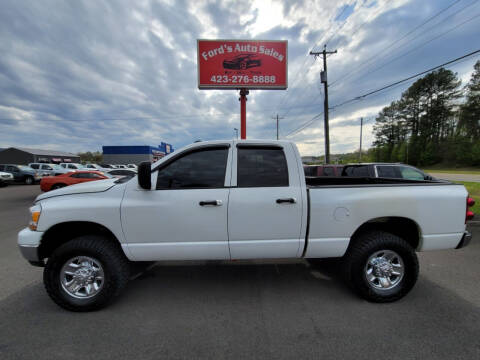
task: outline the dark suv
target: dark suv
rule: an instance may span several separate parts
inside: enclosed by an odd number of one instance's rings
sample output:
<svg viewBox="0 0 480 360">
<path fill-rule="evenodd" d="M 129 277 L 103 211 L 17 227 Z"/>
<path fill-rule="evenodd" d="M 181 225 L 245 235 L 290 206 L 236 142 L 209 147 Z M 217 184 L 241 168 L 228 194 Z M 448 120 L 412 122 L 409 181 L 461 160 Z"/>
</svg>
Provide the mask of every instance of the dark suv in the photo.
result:
<svg viewBox="0 0 480 360">
<path fill-rule="evenodd" d="M 223 62 L 223 69 L 231 69 L 244 70 L 253 67 L 257 67 L 261 66 L 261 60 L 255 57 L 255 54 L 242 54 L 234 57 L 230 59 L 225 59 Z"/>
<path fill-rule="evenodd" d="M 390 178 L 398 178 L 410 180 L 436 180 L 433 177 L 412 166 L 399 163 L 360 163 L 358 164 L 351 164 L 345 165 L 342 172 L 342 176 L 361 177 Z"/>
<path fill-rule="evenodd" d="M 29 167 L 24 165 L 4 164 L 0 164 L 0 171 L 12 174 L 15 182 L 22 182 L 28 185 L 35 184 L 35 182 L 40 181 L 41 178 L 37 172 L 33 169 Z"/>
</svg>

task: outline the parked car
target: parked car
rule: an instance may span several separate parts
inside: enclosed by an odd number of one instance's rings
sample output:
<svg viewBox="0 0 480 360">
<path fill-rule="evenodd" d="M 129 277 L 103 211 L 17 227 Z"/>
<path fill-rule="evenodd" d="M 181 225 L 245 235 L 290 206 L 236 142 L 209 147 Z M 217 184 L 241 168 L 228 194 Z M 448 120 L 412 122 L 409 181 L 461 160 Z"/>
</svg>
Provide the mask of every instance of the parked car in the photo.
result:
<svg viewBox="0 0 480 360">
<path fill-rule="evenodd" d="M 64 168 L 57 164 L 43 163 L 29 163 L 28 166 L 34 169 L 38 172 L 40 176 L 55 176 L 63 174 L 70 172 L 69 170 Z"/>
<path fill-rule="evenodd" d="M 342 171 L 342 176 L 368 177 L 383 178 L 395 178 L 411 180 L 436 180 L 435 178 L 412 166 L 399 163 L 360 163 L 358 164 L 351 164 L 345 165 Z"/>
<path fill-rule="evenodd" d="M 332 165 L 328 164 L 330 165 L 304 165 L 304 168 L 305 176 L 341 176 L 343 165 Z"/>
<path fill-rule="evenodd" d="M 71 171 L 74 171 L 81 170 L 85 169 L 84 165 L 83 165 L 79 163 L 60 163 L 60 166 Z"/>
<path fill-rule="evenodd" d="M 138 166 L 134 164 L 127 164 L 127 166 L 126 164 L 127 168 L 137 170 L 138 168 Z"/>
<path fill-rule="evenodd" d="M 127 169 L 127 166 L 122 164 L 118 164 L 114 165 L 116 167 L 114 168 L 121 169 Z"/>
<path fill-rule="evenodd" d="M 103 164 L 99 164 L 102 168 L 111 169 L 115 168 L 112 166 L 114 165 L 108 164 L 101 163 Z"/>
<path fill-rule="evenodd" d="M 41 176 L 33 169 L 29 167 L 24 165 L 6 164 L 0 164 L 0 171 L 12 174 L 15 182 L 22 182 L 28 185 L 34 184 L 41 179 Z"/>
<path fill-rule="evenodd" d="M 97 164 L 89 163 L 90 164 L 85 164 L 84 167 L 85 169 L 101 171 L 102 172 L 107 172 L 112 169 L 103 167 L 102 166 Z"/>
<path fill-rule="evenodd" d="M 107 173 L 112 176 L 117 178 L 132 177 L 136 175 L 137 175 L 137 171 L 132 169 L 110 169 Z"/>
<path fill-rule="evenodd" d="M 57 176 L 49 177 L 45 177 L 41 179 L 40 183 L 40 187 L 42 191 L 46 192 L 51 190 L 55 190 L 67 186 L 91 181 L 108 179 L 112 177 L 98 171 L 89 171 L 78 170 L 80 171 L 71 172 Z"/>
<path fill-rule="evenodd" d="M 14 181 L 14 178 L 12 174 L 4 172 L 0 172 L 0 187 L 4 187 L 8 185 L 8 183 L 10 183 Z"/>
<path fill-rule="evenodd" d="M 398 300 L 409 292 L 416 282 L 419 269 L 416 251 L 464 248 L 472 238 L 465 225 L 473 215 L 467 207 L 473 204 L 463 185 L 448 182 L 378 178 L 332 177 L 305 178 L 300 155 L 294 143 L 285 141 L 226 140 L 195 143 L 165 157 L 153 164 L 141 163 L 136 179 L 113 179 L 82 184 L 39 195 L 31 209 L 30 225 L 18 234 L 18 243 L 23 256 L 34 265 L 45 266 L 43 278 L 48 295 L 59 305 L 69 310 L 86 311 L 97 309 L 107 304 L 125 287 L 129 279 L 130 261 L 263 259 L 268 258 L 318 258 L 343 257 L 342 267 L 353 288 L 368 301 L 387 302 Z"/>
<path fill-rule="evenodd" d="M 229 59 L 225 59 L 223 62 L 223 69 L 233 69 L 244 70 L 253 67 L 261 67 L 261 60 L 254 54 L 250 54 L 241 54 Z"/>
</svg>

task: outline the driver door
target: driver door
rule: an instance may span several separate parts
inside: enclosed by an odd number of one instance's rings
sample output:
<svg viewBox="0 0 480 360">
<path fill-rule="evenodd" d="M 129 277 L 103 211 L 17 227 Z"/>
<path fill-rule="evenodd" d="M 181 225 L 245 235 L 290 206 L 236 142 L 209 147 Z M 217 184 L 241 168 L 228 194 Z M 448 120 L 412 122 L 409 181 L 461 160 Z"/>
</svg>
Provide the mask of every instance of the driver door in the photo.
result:
<svg viewBox="0 0 480 360">
<path fill-rule="evenodd" d="M 195 148 L 184 151 L 161 165 L 157 171 L 152 174 L 152 190 L 142 190 L 134 180 L 128 183 L 121 209 L 122 224 L 131 257 L 135 260 L 148 261 L 164 260 L 221 259 L 230 259 L 227 226 L 227 213 L 230 188 L 231 147 L 229 143 Z"/>
</svg>

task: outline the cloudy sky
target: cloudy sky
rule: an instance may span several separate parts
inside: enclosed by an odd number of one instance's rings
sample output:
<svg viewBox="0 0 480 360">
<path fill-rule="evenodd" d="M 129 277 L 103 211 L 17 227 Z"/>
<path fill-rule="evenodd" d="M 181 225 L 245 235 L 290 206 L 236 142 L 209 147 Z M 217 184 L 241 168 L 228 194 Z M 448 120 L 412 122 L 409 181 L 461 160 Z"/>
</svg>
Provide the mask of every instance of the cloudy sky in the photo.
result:
<svg viewBox="0 0 480 360">
<path fill-rule="evenodd" d="M 0 13 L 0 147 L 23 146 L 71 151 L 101 150 L 101 145 L 157 145 L 163 140 L 177 148 L 197 140 L 226 139 L 235 137 L 234 127 L 239 128 L 239 94 L 233 90 L 197 90 L 196 40 L 200 38 L 217 39 L 258 39 L 289 40 L 289 90 L 256 90 L 250 92 L 247 105 L 248 138 L 273 139 L 276 135 L 274 116 L 280 114 L 280 137 L 295 141 L 304 155 L 323 155 L 323 115 L 311 120 L 323 111 L 323 91 L 318 80 L 322 62 L 308 55 L 309 50 L 321 50 L 326 42 L 329 50 L 337 49 L 338 53 L 328 58 L 330 106 L 476 50 L 480 48 L 480 2 L 476 0 L 362 0 L 337 1 L 329 0 L 155 1 L 45 1 L 4 0 Z M 336 153 L 358 149 L 359 117 L 365 117 L 364 142 L 371 145 L 373 116 L 411 84 L 415 80 L 331 111 L 331 152 Z M 477 55 L 450 67 L 464 82 L 468 80 Z M 311 125 L 301 131 L 290 134 L 306 123 Z"/>
</svg>

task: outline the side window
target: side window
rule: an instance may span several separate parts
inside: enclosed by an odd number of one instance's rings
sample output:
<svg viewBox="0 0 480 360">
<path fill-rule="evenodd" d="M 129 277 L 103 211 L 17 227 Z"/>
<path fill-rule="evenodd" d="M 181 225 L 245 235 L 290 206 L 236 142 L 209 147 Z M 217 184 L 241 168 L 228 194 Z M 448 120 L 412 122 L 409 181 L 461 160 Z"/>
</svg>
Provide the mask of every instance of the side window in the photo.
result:
<svg viewBox="0 0 480 360">
<path fill-rule="evenodd" d="M 18 169 L 16 167 L 12 166 L 7 166 L 6 171 L 13 172 L 18 172 Z"/>
<path fill-rule="evenodd" d="M 5 166 L 4 165 L 0 165 L 0 171 L 5 171 Z"/>
<path fill-rule="evenodd" d="M 368 166 L 349 166 L 345 168 L 344 169 L 342 176 L 363 177 L 369 177 Z"/>
<path fill-rule="evenodd" d="M 228 153 L 228 148 L 214 148 L 196 151 L 189 153 L 175 160 L 159 170 L 157 178 L 157 184 L 156 189 L 174 189 L 209 188 L 220 188 L 224 187 L 225 176 Z"/>
<path fill-rule="evenodd" d="M 317 167 L 313 166 L 305 166 L 304 168 L 305 176 L 315 176 L 317 175 L 316 172 Z"/>
<path fill-rule="evenodd" d="M 71 174 L 70 177 L 75 178 L 86 178 L 89 176 L 84 176 L 87 174 L 83 173 L 79 173 L 78 172 Z"/>
<path fill-rule="evenodd" d="M 100 175 L 95 173 L 91 173 L 89 174 L 90 176 L 88 177 L 95 179 L 104 178 Z"/>
<path fill-rule="evenodd" d="M 401 175 L 402 178 L 412 180 L 425 180 L 425 177 L 423 173 L 412 168 L 401 166 L 403 167 L 399 167 L 399 168 Z"/>
<path fill-rule="evenodd" d="M 323 170 L 323 175 L 326 176 L 335 176 L 334 169 L 331 167 L 324 167 Z"/>
<path fill-rule="evenodd" d="M 396 178 L 398 177 L 396 173 L 395 168 L 394 166 L 376 166 L 378 177 L 389 178 Z"/>
<path fill-rule="evenodd" d="M 289 186 L 287 163 L 283 149 L 274 148 L 246 147 L 245 148 L 239 147 L 238 150 L 237 187 L 282 187 Z"/>
<path fill-rule="evenodd" d="M 68 164 L 68 168 L 73 169 L 77 169 L 77 167 L 76 166 L 72 164 Z"/>
<path fill-rule="evenodd" d="M 31 164 L 30 167 L 34 169 L 39 169 L 39 165 L 37 164 Z"/>
</svg>

